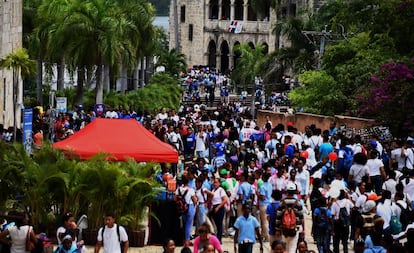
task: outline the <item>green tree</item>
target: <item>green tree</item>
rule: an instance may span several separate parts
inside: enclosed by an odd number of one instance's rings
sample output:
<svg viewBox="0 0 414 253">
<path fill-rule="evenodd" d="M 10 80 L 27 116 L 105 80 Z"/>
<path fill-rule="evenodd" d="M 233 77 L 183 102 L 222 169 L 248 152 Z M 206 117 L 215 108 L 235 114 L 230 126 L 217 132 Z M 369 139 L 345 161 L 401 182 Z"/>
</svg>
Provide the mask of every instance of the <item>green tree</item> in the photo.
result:
<svg viewBox="0 0 414 253">
<path fill-rule="evenodd" d="M 324 71 L 307 71 L 299 76 L 299 80 L 302 86 L 295 89 L 289 93 L 289 97 L 296 108 L 300 108 L 305 112 L 327 115 L 333 115 L 344 112 L 347 108 L 344 108 L 346 97 L 338 91 L 338 82 L 335 81 L 333 77 L 329 75 Z"/>
<path fill-rule="evenodd" d="M 13 136 L 16 141 L 17 126 L 20 122 L 20 118 L 18 121 L 18 117 L 20 116 L 20 105 L 22 102 L 23 90 L 20 84 L 19 75 L 24 79 L 36 72 L 36 62 L 30 59 L 27 50 L 23 48 L 18 48 L 13 52 L 9 54 L 4 58 L 0 60 L 0 68 L 5 69 L 11 69 L 13 73 L 13 113 L 14 131 Z"/>
<path fill-rule="evenodd" d="M 255 93 L 256 89 L 254 79 L 255 81 L 255 76 L 261 75 L 261 67 L 264 61 L 265 57 L 263 52 L 265 47 L 262 45 L 257 45 L 254 49 L 248 44 L 240 44 L 233 50 L 241 56 L 237 61 L 236 68 L 232 74 L 232 78 L 237 82 L 238 81 L 243 85 L 246 90 L 247 85 L 252 85 L 252 106 L 251 111 L 252 115 L 255 115 Z"/>
<path fill-rule="evenodd" d="M 278 38 L 282 36 L 288 39 L 288 44 L 281 47 L 278 51 L 277 57 L 277 61 L 286 69 L 292 68 L 294 74 L 303 72 L 303 71 L 315 69 L 316 64 L 316 60 L 314 52 L 316 48 L 313 44 L 312 45 L 301 31 L 308 29 L 314 29 L 311 27 L 307 27 L 308 23 L 305 23 L 303 19 L 298 17 L 288 17 L 287 19 L 279 20 L 275 25 L 273 31 Z"/>
<path fill-rule="evenodd" d="M 155 66 L 159 67 L 163 66 L 165 68 L 165 72 L 167 73 L 178 77 L 180 72 L 186 70 L 187 66 L 186 60 L 185 59 L 185 55 L 176 51 L 176 49 L 170 49 L 172 50 L 162 52 L 160 53 L 159 58 Z"/>
</svg>

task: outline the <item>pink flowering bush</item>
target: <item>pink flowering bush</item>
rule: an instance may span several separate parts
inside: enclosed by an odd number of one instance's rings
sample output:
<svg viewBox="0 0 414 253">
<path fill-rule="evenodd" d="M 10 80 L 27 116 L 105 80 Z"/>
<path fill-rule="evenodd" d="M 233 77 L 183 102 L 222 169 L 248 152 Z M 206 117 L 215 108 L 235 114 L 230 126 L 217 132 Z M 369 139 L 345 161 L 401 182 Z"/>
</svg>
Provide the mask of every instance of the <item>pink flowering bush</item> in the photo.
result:
<svg viewBox="0 0 414 253">
<path fill-rule="evenodd" d="M 356 95 L 359 102 L 359 112 L 360 116 L 369 117 L 376 119 L 380 123 L 388 125 L 395 136 L 406 136 L 414 131 L 414 58 L 408 60 L 392 61 L 382 65 L 378 73 L 372 76 L 367 86 L 361 88 L 361 93 Z"/>
</svg>

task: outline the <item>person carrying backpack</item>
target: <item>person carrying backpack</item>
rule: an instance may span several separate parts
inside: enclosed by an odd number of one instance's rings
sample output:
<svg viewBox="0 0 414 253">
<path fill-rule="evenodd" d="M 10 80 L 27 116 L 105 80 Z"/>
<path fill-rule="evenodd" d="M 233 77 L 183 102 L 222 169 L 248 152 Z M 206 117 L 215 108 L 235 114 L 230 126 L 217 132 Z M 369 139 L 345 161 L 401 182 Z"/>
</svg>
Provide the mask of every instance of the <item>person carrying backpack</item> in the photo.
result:
<svg viewBox="0 0 414 253">
<path fill-rule="evenodd" d="M 195 207 L 197 203 L 197 198 L 194 189 L 189 186 L 189 177 L 188 172 L 184 172 L 182 176 L 182 185 L 179 187 L 177 189 L 174 196 L 174 201 L 176 201 L 177 212 L 181 217 L 183 222 L 184 230 L 184 243 L 187 247 L 191 245 L 190 236 L 191 238 L 191 230 L 195 214 Z M 183 201 L 187 207 L 181 211 L 179 207 Z"/>
<path fill-rule="evenodd" d="M 354 154 L 353 149 L 346 145 L 348 143 L 347 139 L 343 138 L 341 142 L 341 147 L 338 152 L 338 160 L 337 171 L 341 173 L 342 177 L 346 180 L 347 180 L 349 175 L 349 171 L 353 163 L 353 156 Z"/>
<path fill-rule="evenodd" d="M 286 188 L 286 197 L 281 202 L 276 214 L 275 231 L 276 237 L 282 236 L 282 239 L 286 242 L 287 246 L 287 253 L 295 253 L 299 236 L 299 229 L 301 228 L 302 237 L 304 237 L 305 232 L 304 217 L 301 203 L 293 196 L 297 193 L 297 186 L 293 182 L 289 182 Z"/>
<path fill-rule="evenodd" d="M 318 202 L 319 202 L 318 207 L 314 209 L 313 216 L 313 221 L 312 226 L 313 236 L 316 241 L 319 253 L 329 253 L 330 251 L 329 247 L 330 243 L 330 238 L 332 234 L 333 223 L 332 222 L 332 214 L 331 210 L 327 208 L 326 201 L 325 197 L 321 197 Z"/>
<path fill-rule="evenodd" d="M 128 236 L 126 231 L 124 227 L 119 225 L 115 223 L 115 215 L 112 213 L 107 213 L 105 216 L 105 225 L 99 229 L 97 237 L 97 243 L 95 247 L 94 253 L 98 253 L 103 246 L 103 253 L 127 253 L 129 247 Z"/>
<path fill-rule="evenodd" d="M 352 209 L 354 205 L 350 200 L 346 198 L 346 194 L 344 190 L 340 190 L 340 193 L 336 201 L 332 204 L 331 209 L 333 217 L 334 217 L 333 228 L 334 233 L 333 237 L 334 253 L 339 253 L 339 244 L 342 240 L 343 250 L 344 253 L 348 253 L 348 244 L 350 221 L 350 214 Z"/>
</svg>

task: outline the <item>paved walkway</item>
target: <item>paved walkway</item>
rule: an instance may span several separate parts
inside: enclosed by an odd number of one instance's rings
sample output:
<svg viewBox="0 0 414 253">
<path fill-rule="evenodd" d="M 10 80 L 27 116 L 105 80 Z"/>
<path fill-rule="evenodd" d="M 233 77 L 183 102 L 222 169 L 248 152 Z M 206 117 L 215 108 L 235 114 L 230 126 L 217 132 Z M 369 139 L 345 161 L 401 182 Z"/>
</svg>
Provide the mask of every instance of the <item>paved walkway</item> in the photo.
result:
<svg viewBox="0 0 414 253">
<path fill-rule="evenodd" d="M 307 232 L 305 235 L 306 240 L 308 243 L 308 249 L 318 252 L 316 246 L 313 242 L 313 239 L 310 234 L 312 221 L 311 220 L 311 215 L 305 215 L 305 231 Z M 138 248 L 130 248 L 129 253 L 162 253 L 163 251 L 162 246 L 155 246 L 149 245 L 144 247 Z M 234 250 L 233 238 L 227 237 L 229 238 L 223 238 L 223 250 L 231 253 L 235 253 Z M 264 253 L 271 252 L 269 243 L 264 243 Z M 256 243 L 253 252 L 256 253 L 260 253 L 259 245 L 260 244 Z M 93 253 L 93 247 L 87 245 L 86 253 Z M 348 245 L 349 252 L 353 252 L 352 247 L 350 242 Z M 175 251 L 176 253 L 180 252 L 182 247 L 177 247 Z M 332 251 L 332 245 L 331 248 Z"/>
</svg>

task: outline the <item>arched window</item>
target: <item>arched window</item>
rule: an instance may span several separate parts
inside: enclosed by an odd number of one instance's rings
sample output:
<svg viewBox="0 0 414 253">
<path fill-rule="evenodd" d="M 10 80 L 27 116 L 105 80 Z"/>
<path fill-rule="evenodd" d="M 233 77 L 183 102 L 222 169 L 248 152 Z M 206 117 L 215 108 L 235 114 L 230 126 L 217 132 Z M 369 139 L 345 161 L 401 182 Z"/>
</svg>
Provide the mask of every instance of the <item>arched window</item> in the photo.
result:
<svg viewBox="0 0 414 253">
<path fill-rule="evenodd" d="M 210 13 L 209 18 L 212 19 L 218 19 L 219 17 L 218 18 L 219 11 L 218 0 L 210 0 Z"/>
<path fill-rule="evenodd" d="M 208 48 L 208 66 L 212 67 L 216 67 L 216 44 L 212 39 L 209 43 Z"/>
<path fill-rule="evenodd" d="M 252 3 L 251 5 L 252 0 L 249 0 L 248 3 L 248 9 L 247 20 L 250 21 L 255 21 L 257 20 L 257 16 L 255 12 L 252 7 Z"/>
<path fill-rule="evenodd" d="M 221 19 L 224 20 L 230 20 L 230 10 L 231 6 L 230 4 L 230 0 L 222 0 L 222 15 Z"/>
<path fill-rule="evenodd" d="M 229 68 L 229 54 L 230 52 L 229 47 L 227 41 L 223 41 L 220 48 L 221 56 L 221 72 L 226 72 Z"/>
<path fill-rule="evenodd" d="M 236 0 L 235 3 L 234 7 L 235 9 L 235 20 L 243 20 L 243 13 L 244 9 L 243 4 L 243 0 Z"/>
</svg>

